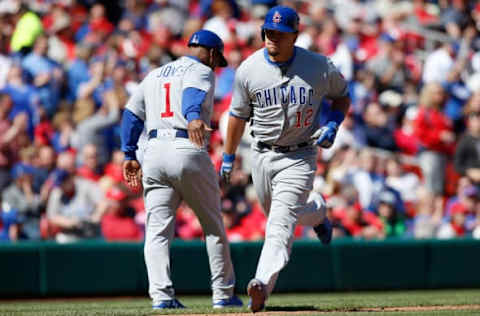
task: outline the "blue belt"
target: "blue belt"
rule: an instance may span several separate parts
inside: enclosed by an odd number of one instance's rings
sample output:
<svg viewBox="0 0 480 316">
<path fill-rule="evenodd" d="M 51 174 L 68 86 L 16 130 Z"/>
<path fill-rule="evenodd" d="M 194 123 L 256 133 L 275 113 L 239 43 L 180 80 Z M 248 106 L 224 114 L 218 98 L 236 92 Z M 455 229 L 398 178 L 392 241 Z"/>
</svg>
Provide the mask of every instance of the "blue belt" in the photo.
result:
<svg viewBox="0 0 480 316">
<path fill-rule="evenodd" d="M 181 129 L 177 129 L 175 133 L 175 137 L 182 138 L 188 138 L 188 134 L 187 130 Z M 153 138 L 157 138 L 157 130 L 155 129 L 148 132 L 148 138 L 149 140 Z"/>
</svg>

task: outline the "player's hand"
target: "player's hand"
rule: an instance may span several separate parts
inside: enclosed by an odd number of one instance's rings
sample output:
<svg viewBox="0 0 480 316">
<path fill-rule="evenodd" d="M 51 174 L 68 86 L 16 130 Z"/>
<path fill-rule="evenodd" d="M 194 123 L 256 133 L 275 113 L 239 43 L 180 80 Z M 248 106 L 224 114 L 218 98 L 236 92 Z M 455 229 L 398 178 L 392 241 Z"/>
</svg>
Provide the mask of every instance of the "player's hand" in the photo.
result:
<svg viewBox="0 0 480 316">
<path fill-rule="evenodd" d="M 199 119 L 195 119 L 197 120 L 192 120 L 187 126 L 189 138 L 192 143 L 199 147 L 203 147 L 205 143 L 205 139 L 207 132 L 209 132 L 213 131 L 205 122 Z"/>
<path fill-rule="evenodd" d="M 314 140 L 316 145 L 325 148 L 329 148 L 333 145 L 336 135 L 338 128 L 337 122 L 331 121 L 324 126 L 317 130 L 311 137 L 312 140 Z"/>
<path fill-rule="evenodd" d="M 125 160 L 123 163 L 122 167 L 123 171 L 123 176 L 127 183 L 127 185 L 133 189 L 136 189 L 140 187 L 142 175 L 140 165 L 137 160 Z"/>
<path fill-rule="evenodd" d="M 234 160 L 235 160 L 235 154 L 229 154 L 223 153 L 222 164 L 220 170 L 220 176 L 222 181 L 227 184 L 230 182 L 230 177 L 232 172 Z"/>
</svg>

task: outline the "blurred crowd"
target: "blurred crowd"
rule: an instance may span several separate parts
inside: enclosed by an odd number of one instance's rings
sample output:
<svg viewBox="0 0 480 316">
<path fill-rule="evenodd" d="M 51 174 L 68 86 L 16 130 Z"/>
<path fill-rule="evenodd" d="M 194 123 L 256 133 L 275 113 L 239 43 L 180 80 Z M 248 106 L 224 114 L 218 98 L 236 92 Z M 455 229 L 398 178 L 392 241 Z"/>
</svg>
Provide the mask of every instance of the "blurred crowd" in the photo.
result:
<svg viewBox="0 0 480 316">
<path fill-rule="evenodd" d="M 335 225 L 334 238 L 350 237 L 367 239 L 480 237 L 480 5 L 474 0 L 237 0 L 132 0 L 110 1 L 78 0 L 0 0 L 0 241 L 52 239 L 63 243 L 87 238 L 138 241 L 143 239 L 145 214 L 141 191 L 131 191 L 122 180 L 123 154 L 120 150 L 120 122 L 123 108 L 130 94 L 148 72 L 186 53 L 186 43 L 191 34 L 201 28 L 212 30 L 223 39 L 229 66 L 217 71 L 213 127 L 209 148 L 213 163 L 219 170 L 235 70 L 242 60 L 263 46 L 260 28 L 267 10 L 276 3 L 292 6 L 299 12 L 301 25 L 297 45 L 329 56 L 349 82 L 352 105 L 332 148 L 319 151 L 314 189 L 326 197 L 329 206 L 328 215 Z M 230 241 L 260 240 L 264 237 L 265 219 L 251 183 L 250 137 L 246 131 L 240 147 L 230 186 L 222 186 L 222 214 Z M 185 240 L 202 238 L 202 230 L 192 210 L 185 204 L 177 210 L 176 236 Z M 316 238 L 311 228 L 298 226 L 295 233 L 296 238 Z M 142 136 L 138 157 L 142 155 Z"/>
</svg>

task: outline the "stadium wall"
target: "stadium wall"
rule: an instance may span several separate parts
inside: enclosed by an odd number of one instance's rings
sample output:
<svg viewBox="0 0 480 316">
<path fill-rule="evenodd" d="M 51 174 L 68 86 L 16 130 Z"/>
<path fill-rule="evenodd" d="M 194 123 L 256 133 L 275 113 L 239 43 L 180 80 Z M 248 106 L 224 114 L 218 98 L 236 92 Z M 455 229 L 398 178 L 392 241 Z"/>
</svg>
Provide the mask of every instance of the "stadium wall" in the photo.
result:
<svg viewBox="0 0 480 316">
<path fill-rule="evenodd" d="M 442 241 L 434 240 L 420 241 L 390 240 L 378 242 L 349 241 L 336 241 L 328 248 L 315 241 L 298 241 L 294 243 L 291 260 L 286 269 L 281 273 L 275 291 L 281 292 L 401 289 L 463 288 L 480 288 L 479 264 L 480 260 L 480 241 L 470 240 L 460 240 Z M 8 244 L 0 245 L 0 297 L 36 297 L 118 295 L 143 295 L 147 293 L 148 284 L 143 257 L 143 244 L 111 243 L 89 241 L 80 243 L 62 245 L 48 242 Z M 210 293 L 208 261 L 204 242 L 174 241 L 171 252 L 173 280 L 177 293 Z M 231 245 L 237 280 L 237 293 L 244 293 L 248 281 L 254 274 L 262 243 L 235 243 Z"/>
</svg>

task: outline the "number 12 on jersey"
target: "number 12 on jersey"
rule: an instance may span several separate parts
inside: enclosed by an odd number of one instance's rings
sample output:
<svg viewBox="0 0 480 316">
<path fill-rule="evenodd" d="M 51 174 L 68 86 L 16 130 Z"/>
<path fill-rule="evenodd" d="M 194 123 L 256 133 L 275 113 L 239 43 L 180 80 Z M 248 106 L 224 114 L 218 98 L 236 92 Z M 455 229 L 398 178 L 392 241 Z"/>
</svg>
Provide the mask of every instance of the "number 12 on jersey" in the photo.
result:
<svg viewBox="0 0 480 316">
<path fill-rule="evenodd" d="M 171 111 L 170 94 L 170 83 L 165 83 L 163 87 L 164 87 L 165 91 L 165 111 L 161 113 L 161 116 L 162 118 L 173 117 L 174 113 Z"/>
<path fill-rule="evenodd" d="M 296 114 L 296 123 L 295 127 L 300 128 L 304 127 L 308 127 L 312 123 L 313 109 L 310 108 L 305 111 L 305 113 L 300 112 L 302 111 L 297 111 Z M 303 119 L 303 123 L 302 125 L 302 121 Z"/>
</svg>

